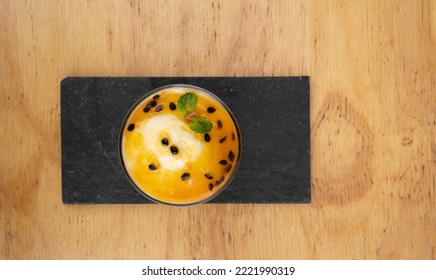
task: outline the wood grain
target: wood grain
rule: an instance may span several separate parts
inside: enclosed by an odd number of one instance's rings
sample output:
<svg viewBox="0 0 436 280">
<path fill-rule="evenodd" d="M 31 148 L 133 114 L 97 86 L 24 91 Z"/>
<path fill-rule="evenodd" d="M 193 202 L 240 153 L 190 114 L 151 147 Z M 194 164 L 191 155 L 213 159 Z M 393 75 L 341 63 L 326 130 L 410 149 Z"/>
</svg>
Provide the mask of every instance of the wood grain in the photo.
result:
<svg viewBox="0 0 436 280">
<path fill-rule="evenodd" d="M 436 259 L 436 1 L 167 1 L 3 1 L 0 5 L 0 257 L 4 259 Z M 59 81 L 67 76 L 209 76 L 311 75 L 312 204 L 308 205 L 206 205 L 183 209 L 154 205 L 65 206 L 61 201 Z"/>
</svg>

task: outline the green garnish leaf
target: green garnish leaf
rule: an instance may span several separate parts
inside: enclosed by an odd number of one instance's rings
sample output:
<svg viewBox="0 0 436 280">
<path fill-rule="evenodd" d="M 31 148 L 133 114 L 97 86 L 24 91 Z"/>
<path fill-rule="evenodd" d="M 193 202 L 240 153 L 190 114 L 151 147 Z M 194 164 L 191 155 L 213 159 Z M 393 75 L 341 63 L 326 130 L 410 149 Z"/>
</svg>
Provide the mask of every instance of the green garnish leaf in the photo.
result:
<svg viewBox="0 0 436 280">
<path fill-rule="evenodd" d="M 204 117 L 195 116 L 195 112 L 194 111 L 198 101 L 198 98 L 196 94 L 192 92 L 187 92 L 179 97 L 177 104 L 177 108 L 180 113 L 186 117 L 186 119 L 190 121 L 189 125 L 192 131 L 200 134 L 204 134 L 210 132 L 213 127 L 212 123 Z M 188 115 L 193 112 L 194 116 Z"/>
<path fill-rule="evenodd" d="M 183 115 L 186 115 L 194 110 L 197 103 L 198 99 L 195 93 L 190 92 L 186 92 L 184 95 L 180 96 L 179 100 L 178 98 L 177 108 L 179 112 Z"/>
<path fill-rule="evenodd" d="M 210 132 L 213 126 L 211 122 L 208 120 L 202 117 L 193 117 L 195 118 L 191 118 L 191 121 L 189 125 L 190 127 L 194 132 L 202 134 Z"/>
</svg>

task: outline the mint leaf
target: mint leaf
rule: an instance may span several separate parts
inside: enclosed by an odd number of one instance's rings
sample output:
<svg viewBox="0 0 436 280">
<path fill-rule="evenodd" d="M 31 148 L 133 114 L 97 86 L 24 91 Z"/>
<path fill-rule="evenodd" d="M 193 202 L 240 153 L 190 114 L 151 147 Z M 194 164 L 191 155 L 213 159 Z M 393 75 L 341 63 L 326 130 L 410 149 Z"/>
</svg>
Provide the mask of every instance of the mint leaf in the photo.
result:
<svg viewBox="0 0 436 280">
<path fill-rule="evenodd" d="M 185 115 L 193 111 L 194 111 L 196 105 L 198 100 L 197 96 L 194 93 L 190 92 L 186 92 L 184 95 L 180 96 L 178 100 L 177 107 L 178 111 L 183 115 Z"/>
<path fill-rule="evenodd" d="M 195 111 L 193 114 L 189 114 L 194 111 L 198 101 L 198 98 L 195 93 L 191 92 L 187 92 L 179 97 L 177 104 L 177 108 L 180 113 L 186 117 L 186 119 L 190 121 L 189 125 L 192 130 L 197 133 L 202 134 L 210 132 L 213 126 L 210 121 L 203 117 L 196 116 Z"/>
<path fill-rule="evenodd" d="M 211 122 L 208 120 L 202 117 L 196 117 L 192 118 L 190 123 L 189 125 L 190 127 L 194 132 L 202 134 L 210 132 L 213 126 Z"/>
</svg>

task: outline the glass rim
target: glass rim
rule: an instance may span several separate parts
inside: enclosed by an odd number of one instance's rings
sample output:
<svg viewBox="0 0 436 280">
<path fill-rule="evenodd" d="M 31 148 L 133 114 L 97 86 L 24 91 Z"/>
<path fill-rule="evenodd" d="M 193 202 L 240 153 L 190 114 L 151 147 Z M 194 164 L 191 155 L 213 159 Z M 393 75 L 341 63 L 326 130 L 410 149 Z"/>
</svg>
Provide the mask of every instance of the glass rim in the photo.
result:
<svg viewBox="0 0 436 280">
<path fill-rule="evenodd" d="M 216 95 L 210 91 L 201 87 L 189 84 L 169 84 L 152 89 L 141 96 L 140 96 L 127 112 L 122 123 L 119 135 L 118 146 L 119 151 L 118 154 L 123 172 L 133 187 L 142 195 L 151 201 L 159 204 L 177 207 L 183 207 L 203 204 L 215 198 L 228 187 L 236 174 L 240 164 L 242 153 L 242 141 L 240 127 L 233 113 L 224 101 Z M 154 94 L 169 88 L 184 88 L 197 90 L 210 96 L 220 104 L 224 108 L 231 118 L 235 128 L 238 140 L 238 152 L 233 165 L 231 172 L 227 175 L 220 188 L 211 195 L 197 201 L 182 203 L 177 203 L 156 199 L 139 187 L 129 173 L 124 163 L 122 147 L 124 132 L 126 128 L 128 119 L 135 110 L 145 99 Z"/>
</svg>

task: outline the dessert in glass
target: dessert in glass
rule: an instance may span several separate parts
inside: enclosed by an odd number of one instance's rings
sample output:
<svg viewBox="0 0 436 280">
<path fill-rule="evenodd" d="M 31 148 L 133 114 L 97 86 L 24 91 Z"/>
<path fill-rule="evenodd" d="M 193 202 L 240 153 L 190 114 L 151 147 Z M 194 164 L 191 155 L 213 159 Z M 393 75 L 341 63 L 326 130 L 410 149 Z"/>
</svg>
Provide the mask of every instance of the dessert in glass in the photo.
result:
<svg viewBox="0 0 436 280">
<path fill-rule="evenodd" d="M 239 127 L 233 114 L 223 101 L 207 90 L 191 85 L 176 84 L 161 87 L 148 92 L 131 108 L 124 121 L 120 137 L 120 152 L 121 162 L 125 173 L 135 188 L 146 197 L 155 202 L 177 206 L 187 206 L 203 203 L 215 197 L 226 188 L 234 176 L 239 165 L 241 154 L 241 137 Z"/>
</svg>

